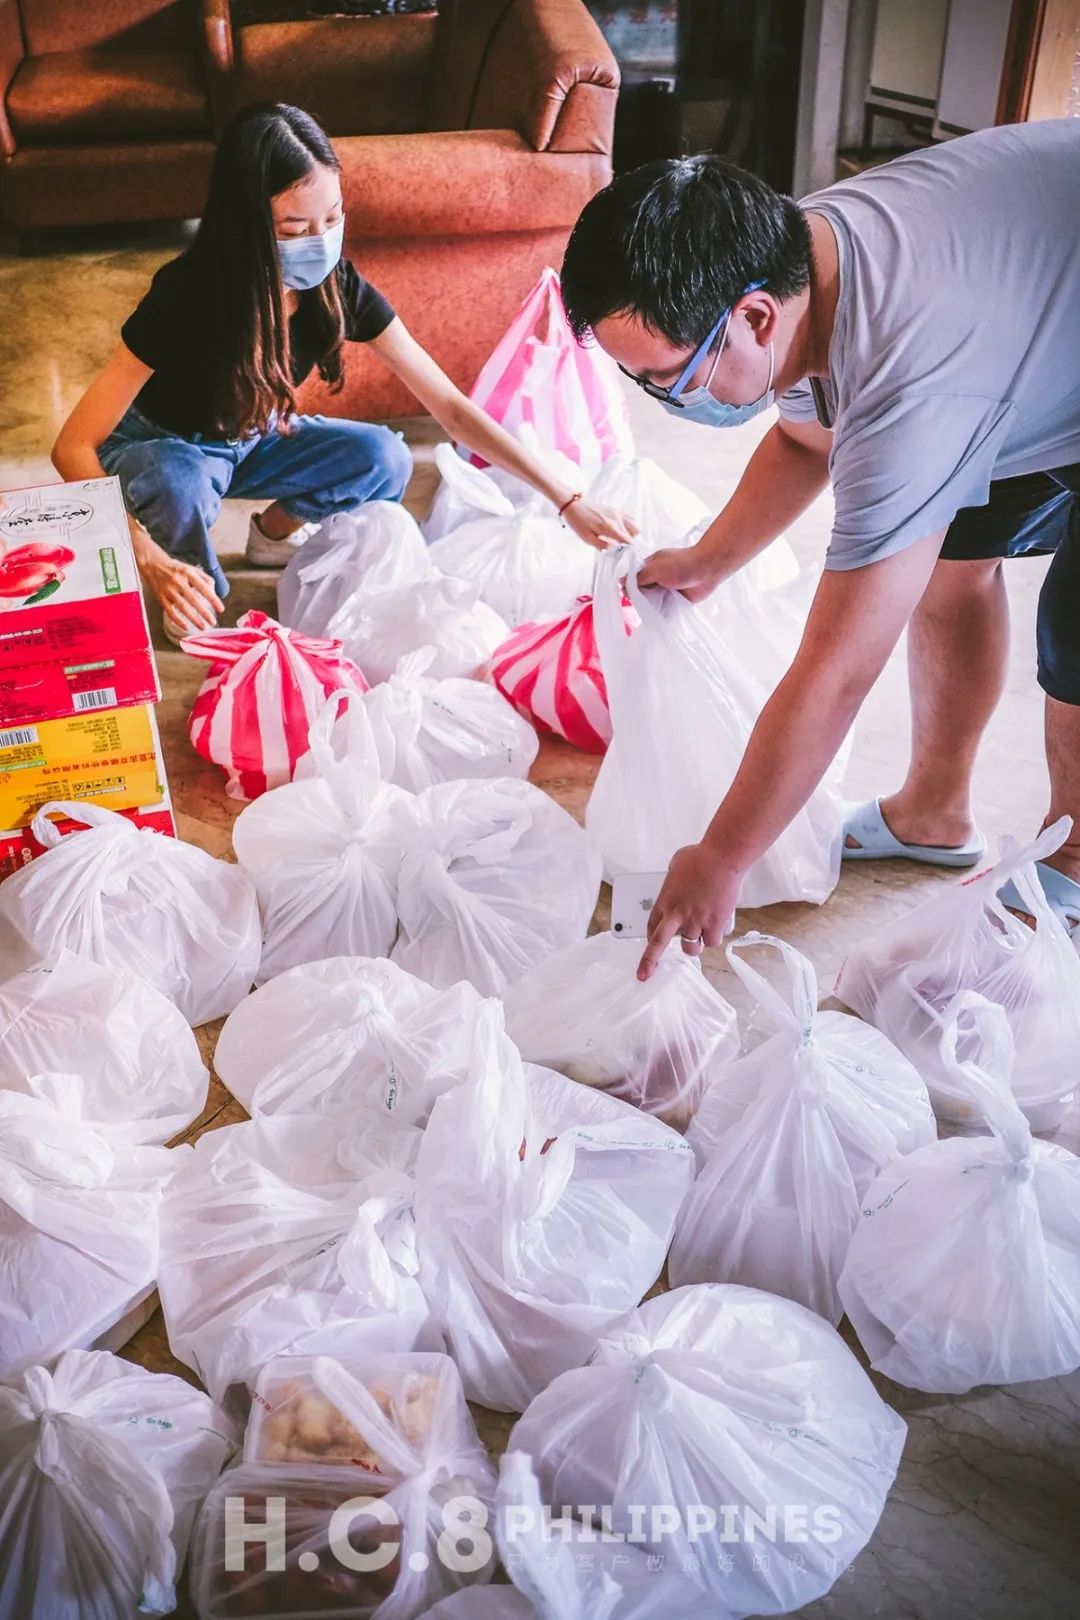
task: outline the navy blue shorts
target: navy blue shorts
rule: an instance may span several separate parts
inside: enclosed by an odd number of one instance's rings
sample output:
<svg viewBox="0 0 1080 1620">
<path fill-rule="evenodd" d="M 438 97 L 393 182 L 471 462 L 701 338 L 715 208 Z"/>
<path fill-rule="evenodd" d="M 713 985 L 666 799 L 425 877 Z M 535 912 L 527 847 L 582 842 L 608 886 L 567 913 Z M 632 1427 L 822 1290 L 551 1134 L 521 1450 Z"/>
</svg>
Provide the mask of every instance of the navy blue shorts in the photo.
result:
<svg viewBox="0 0 1080 1620">
<path fill-rule="evenodd" d="M 940 556 L 946 560 L 973 560 L 1052 554 L 1053 559 L 1040 592 L 1037 620 L 1038 680 L 1044 691 L 1061 702 L 1080 706 L 1080 465 L 993 482 L 987 505 L 961 510 L 948 529 Z"/>
</svg>

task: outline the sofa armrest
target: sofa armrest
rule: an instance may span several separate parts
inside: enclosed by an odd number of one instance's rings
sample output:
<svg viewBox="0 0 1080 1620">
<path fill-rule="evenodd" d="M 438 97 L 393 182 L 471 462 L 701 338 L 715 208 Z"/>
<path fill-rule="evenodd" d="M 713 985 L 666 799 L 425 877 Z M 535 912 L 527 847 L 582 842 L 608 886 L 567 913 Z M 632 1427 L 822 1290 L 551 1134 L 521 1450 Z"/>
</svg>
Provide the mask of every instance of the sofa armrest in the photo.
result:
<svg viewBox="0 0 1080 1620">
<path fill-rule="evenodd" d="M 21 25 L 18 11 L 17 0 L 0 0 L 0 154 L 9 156 L 15 153 L 16 143 L 6 113 L 6 102 L 7 94 L 16 71 L 23 59 L 24 53 Z"/>
<path fill-rule="evenodd" d="M 206 78 L 207 93 L 215 129 L 219 131 L 229 114 L 229 85 L 233 69 L 235 52 L 230 6 L 230 0 L 202 0 L 202 56 Z"/>
<path fill-rule="evenodd" d="M 619 77 L 617 63 L 582 0 L 445 0 L 440 16 L 432 121 L 435 128 L 513 129 L 537 152 L 550 151 L 610 154 Z"/>
</svg>

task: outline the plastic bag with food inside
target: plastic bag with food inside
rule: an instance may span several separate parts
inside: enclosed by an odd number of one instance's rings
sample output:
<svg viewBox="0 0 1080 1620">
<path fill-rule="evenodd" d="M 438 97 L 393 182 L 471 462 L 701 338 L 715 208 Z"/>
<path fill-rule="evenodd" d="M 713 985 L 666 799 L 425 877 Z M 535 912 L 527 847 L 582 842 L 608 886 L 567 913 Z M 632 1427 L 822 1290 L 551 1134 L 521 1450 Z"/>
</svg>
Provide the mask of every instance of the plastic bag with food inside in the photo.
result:
<svg viewBox="0 0 1080 1620">
<path fill-rule="evenodd" d="M 979 1123 L 966 1095 L 958 1092 L 941 1043 L 950 1005 L 957 995 L 971 990 L 1003 1008 L 1013 1034 L 1016 1058 L 1012 1079 L 1015 1098 L 1035 1130 L 1054 1130 L 1064 1121 L 1076 1085 L 1080 1047 L 1080 955 L 1043 893 L 1034 864 L 1057 851 L 1070 834 L 1071 820 L 1064 816 L 1024 847 L 1008 836 L 1001 841 L 999 863 L 974 877 L 940 888 L 926 901 L 865 937 L 848 953 L 837 983 L 836 996 L 879 1029 L 913 1062 L 926 1081 L 940 1119 L 959 1126 Z M 1011 878 L 1036 925 L 1033 929 L 1001 905 L 997 892 Z"/>
<path fill-rule="evenodd" d="M 240 1003 L 223 1027 L 214 1055 L 215 1071 L 251 1115 L 349 1113 L 359 1110 L 380 1109 L 409 1124 L 424 1124 L 436 1095 L 464 1078 L 471 1058 L 474 1022 L 483 1002 L 472 986 L 462 982 L 440 992 L 386 959 L 338 957 L 293 968 L 271 980 Z"/>
<path fill-rule="evenodd" d="M 692 1151 L 677 1133 L 626 1104 L 544 1069 L 525 1067 L 503 1028 L 501 1007 L 492 1000 L 477 1027 L 475 1060 L 467 1081 L 437 1098 L 422 1140 L 416 1164 L 414 1206 L 421 1285 L 457 1363 L 469 1398 L 498 1410 L 518 1411 L 560 1371 L 585 1361 L 601 1335 L 646 1293 L 662 1270 L 677 1211 L 692 1175 Z"/>
<path fill-rule="evenodd" d="M 464 678 L 433 679 L 429 672 L 436 658 L 435 648 L 427 647 L 404 656 L 389 679 L 376 686 L 360 700 L 375 740 L 379 773 L 384 781 L 414 793 L 443 781 L 505 777 L 527 777 L 540 746 L 535 730 L 492 684 Z M 314 773 L 314 762 L 310 754 L 299 761 L 296 776 L 300 780 Z M 348 727 L 348 714 L 338 720 L 337 727 Z"/>
<path fill-rule="evenodd" d="M 382 783 L 371 727 L 355 693 L 334 693 L 309 728 L 310 756 L 315 774 L 272 790 L 247 807 L 233 825 L 232 836 L 237 859 L 258 890 L 264 938 L 256 981 L 260 984 L 293 966 L 341 955 L 383 956 L 391 950 L 397 931 L 396 896 L 397 849 L 390 818 L 401 791 Z M 342 704 L 347 711 L 335 728 L 334 720 Z"/>
<path fill-rule="evenodd" d="M 877 1173 L 895 1158 L 937 1138 L 927 1089 L 911 1064 L 875 1029 L 843 1013 L 817 1011 L 817 980 L 809 960 L 777 938 L 751 933 L 728 947 L 727 958 L 776 1032 L 751 1052 L 715 1070 L 690 1135 L 701 1167 L 681 1210 L 669 1260 L 671 1283 L 723 1282 L 745 1284 L 796 1300 L 837 1325 L 843 1313 L 836 1286 L 859 1215 L 860 1201 Z M 742 959 L 741 952 L 751 946 L 766 946 L 780 955 L 788 981 L 782 993 Z"/>
<path fill-rule="evenodd" d="M 86 1114 L 82 1081 L 78 1075 L 55 1073 L 28 1077 L 20 1091 L 0 1091 L 0 1379 L 52 1359 L 65 1349 L 92 1347 L 152 1293 L 159 1259 L 159 1220 L 163 1188 L 192 1151 L 129 1144 L 121 1131 Z"/>
<path fill-rule="evenodd" d="M 439 1602 L 424 1620 L 661 1620 L 730 1620 L 730 1611 L 717 1599 L 710 1600 L 693 1582 L 672 1567 L 665 1568 L 631 1541 L 605 1536 L 593 1517 L 566 1517 L 542 1501 L 531 1461 L 524 1453 L 514 1452 L 502 1456 L 495 1502 L 494 1528 L 501 1559 L 513 1585 L 492 1585 L 479 1591 L 458 1593 Z"/>
<path fill-rule="evenodd" d="M 484 994 L 498 994 L 546 956 L 586 934 L 600 888 L 600 860 L 591 840 L 569 813 L 538 788 L 516 779 L 440 783 L 394 809 L 394 827 L 401 853 L 397 884 L 400 931 L 391 959 L 439 988 L 467 980 Z"/>
<path fill-rule="evenodd" d="M 26 1092 L 28 1077 L 47 1072 L 77 1072 L 82 1083 L 83 1111 L 91 1119 L 108 1122 L 116 1138 L 161 1145 L 197 1119 L 206 1102 L 209 1076 L 192 1031 L 180 1010 L 142 976 L 120 966 L 105 966 L 63 948 L 0 986 L 0 1090 Z"/>
<path fill-rule="evenodd" d="M 199 1138 L 162 1208 L 159 1290 L 172 1352 L 194 1370 L 215 1398 L 224 1400 L 232 1386 L 249 1384 L 267 1361 L 275 1355 L 441 1347 L 417 1281 L 418 1266 L 412 1208 L 414 1170 L 420 1133 L 382 1113 L 344 1116 L 282 1116 L 222 1127 Z"/>
<path fill-rule="evenodd" d="M 482 598 L 477 582 L 453 578 L 434 572 L 430 577 L 414 584 L 375 592 L 356 591 L 335 612 L 327 633 L 343 642 L 348 655 L 361 663 L 367 681 L 373 684 L 389 679 L 405 655 L 430 646 L 437 650 L 429 674 L 437 679 L 474 677 L 482 671 L 510 631 L 508 625 Z"/>
<path fill-rule="evenodd" d="M 198 1504 L 230 1457 L 236 1437 L 233 1427 L 206 1395 L 178 1377 L 146 1370 L 109 1353 L 66 1350 L 51 1367 L 33 1366 L 0 1388 L 0 1614 L 16 1620 L 103 1620 L 107 1616 L 171 1613 L 177 1604 L 177 1586 Z"/>
<path fill-rule="evenodd" d="M 453 488 L 464 520 L 431 545 L 431 562 L 446 575 L 477 582 L 483 600 L 512 627 L 524 622 L 557 617 L 571 611 L 579 596 L 591 589 L 596 553 L 560 520 L 556 508 L 547 500 L 527 500 L 517 507 L 486 473 L 468 465 L 447 444 L 436 447 L 435 460 L 445 483 Z"/>
<path fill-rule="evenodd" d="M 958 1136 L 933 1143 L 888 1164 L 869 1188 L 838 1287 L 843 1306 L 874 1368 L 899 1383 L 933 1393 L 963 1393 L 978 1385 L 1016 1383 L 1064 1376 L 1080 1366 L 1080 1159 L 1059 1145 L 1036 1140 L 1009 1087 L 1015 1046 L 1004 1009 L 968 992 L 948 1008 L 941 1040 L 939 1082 L 989 1127 L 991 1136 Z"/>
<path fill-rule="evenodd" d="M 570 946 L 540 962 L 505 993 L 507 1031 L 526 1059 L 560 1072 L 581 1083 L 597 1087 L 654 1115 L 678 1130 L 685 1130 L 696 1108 L 711 1066 L 735 1056 L 739 1041 L 734 1011 L 702 973 L 700 961 L 687 955 L 675 944 L 662 958 L 652 979 L 642 984 L 636 975 L 643 944 L 602 932 Z"/>
<path fill-rule="evenodd" d="M 427 545 L 414 518 L 398 502 L 368 501 L 350 512 L 333 514 L 292 555 L 277 584 L 280 622 L 309 636 L 324 637 L 338 608 L 356 592 L 371 593 L 410 585 L 431 576 L 432 568 Z"/>
<path fill-rule="evenodd" d="M 870 1538 L 878 1522 L 902 1452 L 907 1426 L 883 1401 L 834 1328 L 803 1307 L 750 1288 L 702 1284 L 651 1298 L 604 1337 L 587 1366 L 565 1372 L 536 1397 L 511 1432 L 507 1450 L 527 1452 L 536 1466 L 542 1498 L 558 1512 L 563 1505 L 601 1504 L 609 1531 L 632 1536 L 639 1549 L 676 1569 L 693 1568 L 705 1616 L 716 1599 L 736 1616 L 789 1613 L 825 1594 Z M 769 1558 L 760 1555 L 767 1534 Z"/>
<path fill-rule="evenodd" d="M 359 1355 L 273 1361 L 259 1379 L 241 1465 L 220 1481 L 204 1505 L 193 1541 L 191 1586 L 200 1620 L 349 1616 L 349 1620 L 421 1620 L 435 1600 L 466 1586 L 489 1581 L 495 1564 L 489 1526 L 495 1482 L 494 1469 L 477 1435 L 454 1364 L 444 1355 Z M 270 1568 L 265 1546 L 249 1543 L 240 1569 L 227 1555 L 228 1498 L 242 1501 L 245 1522 L 266 1517 L 274 1500 L 283 1501 L 284 1568 Z"/>
<path fill-rule="evenodd" d="M 34 818 L 31 831 L 46 852 L 0 885 L 0 929 L 11 927 L 19 968 L 30 966 L 64 947 L 116 971 L 140 974 L 175 1004 L 193 1027 L 228 1013 L 250 989 L 259 963 L 260 927 L 255 889 L 246 873 L 190 844 L 135 824 L 115 811 L 88 803 L 58 801 L 45 803 Z M 84 828 L 62 836 L 49 816 L 67 818 Z"/>
</svg>

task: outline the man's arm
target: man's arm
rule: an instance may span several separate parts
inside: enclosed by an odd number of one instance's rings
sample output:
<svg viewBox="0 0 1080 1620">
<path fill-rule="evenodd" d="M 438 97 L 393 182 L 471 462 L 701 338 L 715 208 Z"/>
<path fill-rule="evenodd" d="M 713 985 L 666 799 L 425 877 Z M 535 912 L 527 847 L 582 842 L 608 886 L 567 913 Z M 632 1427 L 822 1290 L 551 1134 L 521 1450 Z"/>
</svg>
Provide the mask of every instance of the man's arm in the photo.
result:
<svg viewBox="0 0 1080 1620">
<path fill-rule="evenodd" d="M 781 418 L 760 441 L 728 503 L 694 547 L 659 551 L 646 561 L 639 579 L 643 585 L 660 585 L 680 591 L 694 602 L 702 599 L 783 533 L 827 486 L 832 433 L 811 421 L 792 422 Z"/>
<path fill-rule="evenodd" d="M 827 770 L 868 691 L 880 673 L 926 587 L 938 557 L 945 530 L 941 530 L 887 559 L 848 571 L 826 571 L 819 584 L 796 658 L 758 718 L 738 771 L 701 844 L 677 852 L 649 921 L 649 940 L 638 975 L 648 979 L 674 936 L 718 946 L 729 928 L 744 874 L 771 846 L 807 802 Z"/>
</svg>

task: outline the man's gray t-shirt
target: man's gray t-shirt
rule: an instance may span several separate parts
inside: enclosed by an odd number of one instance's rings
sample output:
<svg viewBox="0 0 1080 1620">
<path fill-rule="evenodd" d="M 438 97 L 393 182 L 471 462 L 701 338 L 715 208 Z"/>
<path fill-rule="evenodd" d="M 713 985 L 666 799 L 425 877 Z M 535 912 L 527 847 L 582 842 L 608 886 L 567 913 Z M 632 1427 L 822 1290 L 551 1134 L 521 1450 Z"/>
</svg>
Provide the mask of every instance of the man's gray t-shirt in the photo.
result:
<svg viewBox="0 0 1080 1620">
<path fill-rule="evenodd" d="M 826 566 L 846 570 L 889 556 L 948 524 L 960 509 L 986 504 L 991 480 L 1080 463 L 1080 118 L 992 129 L 914 153 L 804 199 L 801 206 L 828 219 L 838 243 L 840 290 L 823 394 L 835 433 L 830 463 L 837 512 Z M 803 421 L 816 415 L 810 387 L 804 381 L 779 400 L 782 416 Z"/>
</svg>

